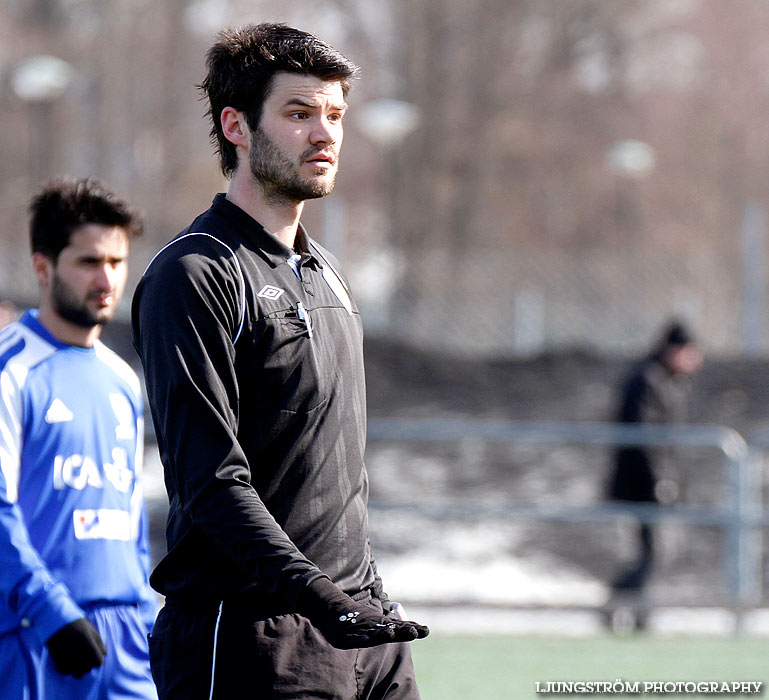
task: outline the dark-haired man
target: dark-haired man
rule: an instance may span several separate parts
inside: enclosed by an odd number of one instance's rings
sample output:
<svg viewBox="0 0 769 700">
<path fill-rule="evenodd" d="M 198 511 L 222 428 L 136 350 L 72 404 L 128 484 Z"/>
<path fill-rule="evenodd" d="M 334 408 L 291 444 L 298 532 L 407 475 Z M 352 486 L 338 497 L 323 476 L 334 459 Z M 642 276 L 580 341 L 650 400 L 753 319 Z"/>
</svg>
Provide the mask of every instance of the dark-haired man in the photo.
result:
<svg viewBox="0 0 769 700">
<path fill-rule="evenodd" d="M 32 201 L 30 226 L 33 266 L 41 294 L 39 309 L 29 311 L 0 332 L 0 697 L 30 700 L 114 700 L 125 698 L 157 698 L 150 671 L 146 637 L 156 613 L 156 597 L 149 587 L 149 543 L 140 479 L 143 442 L 143 422 L 139 380 L 127 364 L 98 340 L 102 325 L 112 318 L 125 286 L 129 240 L 143 230 L 139 215 L 95 179 L 65 179 L 48 184 Z"/>
<path fill-rule="evenodd" d="M 338 167 L 347 95 L 356 67 L 337 51 L 307 33 L 281 25 L 265 24 L 224 31 L 208 54 L 208 73 L 203 83 L 224 174 L 232 177 L 228 191 L 155 257 L 136 290 L 133 313 L 135 342 L 142 359 L 169 493 L 168 553 L 152 574 L 152 584 L 167 597 L 150 640 L 153 672 L 161 698 L 419 698 L 407 642 L 427 635 L 426 627 L 393 617 L 369 548 L 367 518 L 367 478 L 363 461 L 366 426 L 361 324 L 355 303 L 334 257 L 311 239 L 299 223 L 305 200 L 331 193 Z"/>
</svg>

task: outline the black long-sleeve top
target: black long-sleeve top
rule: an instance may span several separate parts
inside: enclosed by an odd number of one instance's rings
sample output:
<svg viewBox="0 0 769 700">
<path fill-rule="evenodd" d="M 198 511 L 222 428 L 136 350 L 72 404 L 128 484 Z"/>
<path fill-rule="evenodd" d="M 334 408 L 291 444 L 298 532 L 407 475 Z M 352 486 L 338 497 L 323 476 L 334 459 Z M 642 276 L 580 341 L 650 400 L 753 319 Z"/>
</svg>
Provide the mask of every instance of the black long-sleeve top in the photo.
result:
<svg viewBox="0 0 769 700">
<path fill-rule="evenodd" d="M 368 482 L 364 462 L 366 415 L 361 318 L 339 275 L 337 261 L 299 229 L 296 248 L 301 254 L 295 269 L 287 261 L 295 252 L 264 230 L 255 220 L 220 194 L 209 209 L 156 255 L 140 281 L 132 304 L 134 343 L 142 360 L 170 504 L 167 528 L 168 552 L 152 573 L 151 585 L 163 595 L 184 600 L 220 600 L 250 589 L 293 602 L 306 584 L 323 573 L 350 594 L 379 584 L 369 546 L 367 515 Z"/>
<path fill-rule="evenodd" d="M 624 382 L 622 387 L 617 415 L 618 422 L 625 423 L 675 425 L 684 423 L 687 417 L 689 382 L 687 377 L 672 374 L 665 366 L 659 355 L 655 354 L 634 366 Z M 678 474 L 676 449 L 644 446 L 627 445 L 616 450 L 614 471 L 609 486 L 609 496 L 617 499 L 644 502 L 658 501 L 657 484 L 665 474 Z"/>
</svg>

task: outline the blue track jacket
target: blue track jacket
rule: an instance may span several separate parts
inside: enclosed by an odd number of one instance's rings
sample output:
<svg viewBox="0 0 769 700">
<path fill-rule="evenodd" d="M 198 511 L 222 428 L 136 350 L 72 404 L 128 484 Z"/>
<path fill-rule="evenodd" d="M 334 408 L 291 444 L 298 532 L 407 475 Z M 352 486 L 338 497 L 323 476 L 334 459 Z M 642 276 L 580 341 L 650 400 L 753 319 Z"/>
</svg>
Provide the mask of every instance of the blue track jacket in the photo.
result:
<svg viewBox="0 0 769 700">
<path fill-rule="evenodd" d="M 83 609 L 93 603 L 139 604 L 149 625 L 154 616 L 156 599 L 147 582 L 150 563 L 147 519 L 140 482 L 143 445 L 142 403 L 138 378 L 124 361 L 98 341 L 91 349 L 61 344 L 38 322 L 35 311 L 28 311 L 19 321 L 0 331 L 0 636 L 21 627 L 32 628 L 42 643 L 67 623 L 84 615 Z"/>
</svg>

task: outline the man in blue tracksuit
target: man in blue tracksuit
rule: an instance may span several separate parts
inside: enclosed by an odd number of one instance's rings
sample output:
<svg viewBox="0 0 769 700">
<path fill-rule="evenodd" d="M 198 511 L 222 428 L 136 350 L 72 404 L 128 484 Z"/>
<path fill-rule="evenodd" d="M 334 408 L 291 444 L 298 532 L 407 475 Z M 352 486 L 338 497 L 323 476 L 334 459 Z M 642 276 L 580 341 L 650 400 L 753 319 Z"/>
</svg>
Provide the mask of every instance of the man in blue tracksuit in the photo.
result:
<svg viewBox="0 0 769 700">
<path fill-rule="evenodd" d="M 139 380 L 127 364 L 98 340 L 102 324 L 112 317 L 125 285 L 129 239 L 142 231 L 140 218 L 96 180 L 62 180 L 50 184 L 35 197 L 30 205 L 33 266 L 41 292 L 40 306 L 0 332 L 0 698 L 31 700 L 157 698 L 149 669 L 146 636 L 155 618 L 155 599 L 147 580 L 150 562 L 146 514 L 141 489 L 143 419 Z"/>
</svg>

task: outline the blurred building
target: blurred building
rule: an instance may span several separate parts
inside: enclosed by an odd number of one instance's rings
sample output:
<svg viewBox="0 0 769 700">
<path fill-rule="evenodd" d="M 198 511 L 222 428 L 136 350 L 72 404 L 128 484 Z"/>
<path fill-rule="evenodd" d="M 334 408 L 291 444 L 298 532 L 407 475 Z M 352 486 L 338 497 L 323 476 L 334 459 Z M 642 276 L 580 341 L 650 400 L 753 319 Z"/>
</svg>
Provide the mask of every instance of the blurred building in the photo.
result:
<svg viewBox="0 0 769 700">
<path fill-rule="evenodd" d="M 0 5 L 0 150 L 0 296 L 22 304 L 35 295 L 28 269 L 25 203 L 41 178 L 63 172 L 99 175 L 146 210 L 150 235 L 135 248 L 134 278 L 157 249 L 225 186 L 208 143 L 208 126 L 194 86 L 203 76 L 205 51 L 219 26 L 281 19 L 326 37 L 363 67 L 362 79 L 353 91 L 340 179 L 335 195 L 307 206 L 309 228 L 344 260 L 362 307 L 367 330 L 417 346 L 482 356 L 524 356 L 579 347 L 605 353 L 637 353 L 660 323 L 674 313 L 690 321 L 708 354 L 769 354 L 766 208 L 769 204 L 769 133 L 765 125 L 769 95 L 768 3 L 764 0 L 441 0 L 311 0 L 290 4 L 267 0 L 4 0 Z M 61 60 L 49 94 L 18 82 L 29 59 L 43 55 Z"/>
</svg>

